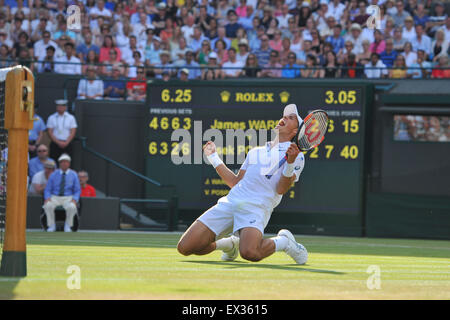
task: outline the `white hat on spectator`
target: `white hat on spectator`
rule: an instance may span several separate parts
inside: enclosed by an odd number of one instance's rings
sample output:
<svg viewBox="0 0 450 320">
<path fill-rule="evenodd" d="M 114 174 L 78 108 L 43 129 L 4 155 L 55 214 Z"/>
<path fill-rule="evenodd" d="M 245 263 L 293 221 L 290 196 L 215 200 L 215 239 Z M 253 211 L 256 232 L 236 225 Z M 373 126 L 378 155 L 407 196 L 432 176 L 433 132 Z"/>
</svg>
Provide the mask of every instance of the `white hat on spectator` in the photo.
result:
<svg viewBox="0 0 450 320">
<path fill-rule="evenodd" d="M 328 0 L 320 0 L 320 5 L 325 5 L 323 4 L 328 5 Z"/>
<path fill-rule="evenodd" d="M 181 71 L 182 72 L 186 74 L 187 75 L 189 75 L 189 70 L 186 68 L 182 68 Z"/>
<path fill-rule="evenodd" d="M 304 1 L 303 1 L 301 5 L 301 7 L 310 7 L 310 4 L 308 2 Z"/>
<path fill-rule="evenodd" d="M 214 52 L 210 52 L 208 56 L 209 59 L 217 59 L 218 57 L 216 53 Z"/>
<path fill-rule="evenodd" d="M 155 40 L 159 42 L 161 42 L 161 38 L 157 36 L 154 36 L 152 40 L 155 41 Z"/>
<path fill-rule="evenodd" d="M 68 102 L 67 100 L 63 99 L 58 99 L 60 100 L 55 100 L 55 104 L 58 105 L 64 105 L 66 106 Z"/>
<path fill-rule="evenodd" d="M 238 46 L 243 45 L 244 45 L 248 46 L 248 42 L 247 39 L 243 38 L 239 40 L 238 45 Z"/>
<path fill-rule="evenodd" d="M 360 25 L 357 23 L 353 23 L 351 26 L 350 30 L 357 30 L 361 31 L 362 30 Z"/>
<path fill-rule="evenodd" d="M 162 2 L 161 2 L 157 5 L 157 9 L 166 9 L 166 3 Z"/>
<path fill-rule="evenodd" d="M 162 50 L 159 55 L 161 56 L 164 55 L 170 56 L 170 53 L 166 50 Z"/>
<path fill-rule="evenodd" d="M 67 154 L 66 153 L 62 154 L 58 159 L 58 162 L 60 162 L 64 160 L 66 160 L 70 162 L 71 161 L 71 157 Z"/>
</svg>

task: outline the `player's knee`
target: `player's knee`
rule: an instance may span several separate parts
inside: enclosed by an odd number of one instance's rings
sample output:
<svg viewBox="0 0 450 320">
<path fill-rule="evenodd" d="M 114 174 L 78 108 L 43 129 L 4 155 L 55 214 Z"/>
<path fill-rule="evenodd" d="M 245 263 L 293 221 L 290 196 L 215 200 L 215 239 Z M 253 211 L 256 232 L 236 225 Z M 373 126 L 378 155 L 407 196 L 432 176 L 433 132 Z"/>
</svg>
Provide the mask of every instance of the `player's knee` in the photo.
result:
<svg viewBox="0 0 450 320">
<path fill-rule="evenodd" d="M 261 260 L 261 256 L 257 250 L 248 248 L 240 248 L 240 256 L 244 259 L 249 261 L 256 262 Z"/>
<path fill-rule="evenodd" d="M 180 241 L 177 245 L 177 249 L 179 253 L 185 256 L 188 256 L 194 253 L 193 252 L 185 243 L 186 242 Z"/>
</svg>

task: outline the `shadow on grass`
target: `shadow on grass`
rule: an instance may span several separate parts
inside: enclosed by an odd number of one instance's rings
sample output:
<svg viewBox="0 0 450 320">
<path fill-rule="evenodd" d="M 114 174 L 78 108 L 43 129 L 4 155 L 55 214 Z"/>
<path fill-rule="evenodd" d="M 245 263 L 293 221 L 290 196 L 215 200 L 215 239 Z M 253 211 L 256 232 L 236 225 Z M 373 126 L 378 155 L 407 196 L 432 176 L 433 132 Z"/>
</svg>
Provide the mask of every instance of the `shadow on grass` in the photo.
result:
<svg viewBox="0 0 450 320">
<path fill-rule="evenodd" d="M 15 295 L 13 292 L 16 287 L 22 278 L 15 278 L 0 276 L 0 300 L 7 300 L 14 299 Z"/>
<path fill-rule="evenodd" d="M 343 275 L 346 273 L 330 270 L 316 269 L 308 268 L 307 265 L 299 265 L 295 264 L 283 265 L 269 264 L 249 262 L 234 261 L 232 262 L 208 261 L 200 261 L 188 260 L 181 262 L 188 263 L 203 264 L 224 266 L 230 269 L 249 268 L 259 268 L 281 270 L 299 272 L 309 272 L 330 274 L 339 275 Z"/>
</svg>

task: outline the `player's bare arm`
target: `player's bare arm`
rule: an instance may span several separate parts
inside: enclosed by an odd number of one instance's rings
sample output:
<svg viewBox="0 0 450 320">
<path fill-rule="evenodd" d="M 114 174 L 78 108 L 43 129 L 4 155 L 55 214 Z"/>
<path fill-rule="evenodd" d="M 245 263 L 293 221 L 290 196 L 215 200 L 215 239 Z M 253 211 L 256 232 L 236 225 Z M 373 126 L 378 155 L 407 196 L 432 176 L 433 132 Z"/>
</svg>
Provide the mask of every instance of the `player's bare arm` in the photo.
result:
<svg viewBox="0 0 450 320">
<path fill-rule="evenodd" d="M 287 166 L 291 168 L 287 169 L 288 172 L 292 171 L 292 175 L 290 176 L 286 176 L 282 174 L 276 188 L 276 192 L 281 195 L 285 194 L 289 189 L 295 179 L 295 175 L 293 171 L 293 167 L 295 160 L 300 152 L 300 151 L 296 144 L 295 143 L 291 143 L 291 144 L 286 152 L 287 156 Z"/>
<path fill-rule="evenodd" d="M 223 163 L 222 163 L 215 167 L 215 168 L 220 177 L 224 180 L 227 185 L 231 188 L 235 185 L 244 177 L 245 171 L 246 170 L 240 170 L 237 175 L 232 171 Z M 216 147 L 213 141 L 208 141 L 203 148 L 205 155 L 209 157 L 210 156 L 214 155 L 216 152 Z"/>
</svg>

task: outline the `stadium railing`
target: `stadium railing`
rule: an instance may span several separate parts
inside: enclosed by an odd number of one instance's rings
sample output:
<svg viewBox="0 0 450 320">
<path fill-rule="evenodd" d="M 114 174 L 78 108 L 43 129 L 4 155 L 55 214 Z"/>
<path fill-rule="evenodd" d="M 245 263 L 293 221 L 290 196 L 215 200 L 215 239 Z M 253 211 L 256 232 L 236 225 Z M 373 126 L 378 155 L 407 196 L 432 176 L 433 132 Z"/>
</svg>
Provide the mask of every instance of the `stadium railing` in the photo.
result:
<svg viewBox="0 0 450 320">
<path fill-rule="evenodd" d="M 109 173 L 111 165 L 123 170 L 128 173 L 145 182 L 164 190 L 167 190 L 167 199 L 142 199 L 120 198 L 120 204 L 130 203 L 139 204 L 137 203 L 146 204 L 161 204 L 165 205 L 167 210 L 166 225 L 163 225 L 156 223 L 145 228 L 136 228 L 140 230 L 162 230 L 173 231 L 177 230 L 178 212 L 178 197 L 176 187 L 173 185 L 166 185 L 141 174 L 95 150 L 91 148 L 87 145 L 87 137 L 77 137 L 76 139 L 80 141 L 82 149 L 99 158 L 106 162 L 107 170 L 105 178 L 106 179 L 105 183 L 106 189 L 104 190 L 106 197 L 110 194 L 108 188 L 109 184 Z M 137 219 L 141 218 L 138 211 Z M 126 229 L 130 231 L 130 228 Z"/>
<path fill-rule="evenodd" d="M 443 67 L 439 67 L 436 62 L 425 68 L 415 67 L 396 68 L 387 66 L 382 68 L 378 67 L 365 67 L 364 65 L 359 67 L 349 67 L 340 65 L 335 68 L 340 71 L 353 70 L 362 71 L 362 76 L 358 78 L 365 78 L 364 71 L 367 70 L 375 70 L 386 71 L 402 69 L 407 70 L 426 70 L 425 76 L 417 77 L 413 78 L 411 74 L 401 79 L 423 79 L 432 78 L 431 75 L 433 70 L 450 70 L 450 65 Z M 236 67 L 216 67 L 205 65 L 201 65 L 197 67 L 180 65 L 165 66 L 161 65 L 156 65 L 154 66 L 143 66 L 148 73 L 155 73 L 152 71 L 160 69 L 169 70 L 172 72 L 171 78 L 174 78 L 179 71 L 183 68 L 190 70 L 198 69 L 203 70 L 209 69 L 232 70 L 258 69 L 263 70 L 279 70 L 283 71 L 287 67 L 265 67 L 261 66 L 257 67 L 245 67 L 240 68 Z M 7 67 L 19 64 L 27 66 L 31 66 L 31 64 L 37 64 L 45 62 L 41 60 L 24 60 L 4 59 L 0 59 L 0 67 Z M 129 67 L 136 68 L 140 66 L 127 65 L 126 63 L 118 62 L 116 64 L 102 63 L 85 63 L 63 62 L 53 61 L 55 65 L 61 64 L 68 65 L 80 65 L 82 66 L 93 65 L 97 67 L 111 66 L 119 64 L 123 67 Z M 309 67 L 302 65 L 299 67 L 289 69 L 290 71 L 313 70 L 326 70 L 326 66 L 319 66 Z M 109 77 L 97 76 L 101 79 L 107 80 Z M 126 79 L 130 80 L 132 79 L 123 75 Z M 335 78 L 348 78 L 346 77 L 340 76 Z M 317 77 L 324 80 L 327 77 Z M 34 74 L 40 73 L 35 70 L 34 69 Z M 388 78 L 390 76 L 379 77 L 381 78 Z M 244 76 L 240 76 L 240 78 L 248 78 Z M 281 76 L 277 78 L 289 78 Z M 260 78 L 269 78 L 267 77 L 257 77 Z M 303 77 L 294 77 L 298 79 Z M 81 76 L 85 76 L 85 74 L 81 74 Z M 378 78 L 370 78 L 374 80 Z"/>
</svg>

